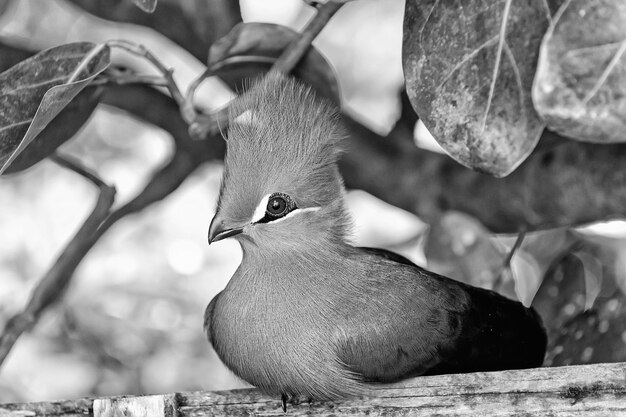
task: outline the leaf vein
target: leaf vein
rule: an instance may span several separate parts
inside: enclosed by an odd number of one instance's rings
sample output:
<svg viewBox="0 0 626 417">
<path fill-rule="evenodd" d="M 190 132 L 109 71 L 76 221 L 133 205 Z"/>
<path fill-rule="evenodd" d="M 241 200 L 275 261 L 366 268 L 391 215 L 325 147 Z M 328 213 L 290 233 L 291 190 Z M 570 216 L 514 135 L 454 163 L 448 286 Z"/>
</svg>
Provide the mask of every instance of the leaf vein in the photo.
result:
<svg viewBox="0 0 626 417">
<path fill-rule="evenodd" d="M 68 76 L 63 76 L 55 78 L 51 79 L 48 79 L 44 81 L 37 83 L 25 85 L 25 84 L 19 86 L 9 91 L 0 90 L 0 95 L 12 95 L 17 93 L 23 91 L 39 87 L 59 81 L 63 81 Z M 64 84 L 63 83 L 59 84 L 51 85 L 51 88 L 57 85 Z"/>
<path fill-rule="evenodd" d="M 608 78 L 610 74 L 617 65 L 626 50 L 626 39 L 622 42 L 620 47 L 611 60 L 601 75 L 587 95 L 584 97 L 583 102 L 586 105 L 597 93 Z"/>
<path fill-rule="evenodd" d="M 0 133 L 6 130 L 23 125 L 31 123 L 33 119 L 32 118 L 25 120 L 17 122 L 16 122 L 3 126 L 0 127 Z"/>
<path fill-rule="evenodd" d="M 486 107 L 481 126 L 481 132 L 484 132 L 495 89 L 501 58 L 506 36 L 506 28 L 512 0 L 506 0 L 500 30 L 497 50 L 493 73 Z"/>
<path fill-rule="evenodd" d="M 624 40 L 620 41 L 611 42 L 600 44 L 589 46 L 574 48 L 570 49 L 565 53 L 565 57 L 569 58 L 573 55 L 579 53 L 592 52 L 592 53 L 598 50 L 607 49 L 612 49 L 621 46 Z"/>
<path fill-rule="evenodd" d="M 526 100 L 523 85 L 521 74 L 514 55 L 509 46 L 505 40 L 504 45 L 504 49 L 505 53 L 511 64 L 515 77 L 519 92 L 520 107 L 524 121 L 526 121 L 527 117 L 525 103 Z"/>
<path fill-rule="evenodd" d="M 545 15 L 546 13 L 546 18 L 550 24 L 552 21 L 552 14 L 548 3 L 547 0 L 542 0 L 541 3 L 544 9 Z"/>
<path fill-rule="evenodd" d="M 435 0 L 425 20 L 420 29 L 419 34 L 419 41 L 421 44 L 423 35 L 424 30 L 430 19 L 435 9 L 439 2 L 439 0 Z"/>
<path fill-rule="evenodd" d="M 498 36 L 494 36 L 476 48 L 469 54 L 463 57 L 464 58 L 460 61 L 451 69 L 437 86 L 436 89 L 440 89 L 452 76 L 455 72 L 459 70 L 462 66 L 475 56 L 482 50 L 493 45 L 498 39 Z"/>
</svg>

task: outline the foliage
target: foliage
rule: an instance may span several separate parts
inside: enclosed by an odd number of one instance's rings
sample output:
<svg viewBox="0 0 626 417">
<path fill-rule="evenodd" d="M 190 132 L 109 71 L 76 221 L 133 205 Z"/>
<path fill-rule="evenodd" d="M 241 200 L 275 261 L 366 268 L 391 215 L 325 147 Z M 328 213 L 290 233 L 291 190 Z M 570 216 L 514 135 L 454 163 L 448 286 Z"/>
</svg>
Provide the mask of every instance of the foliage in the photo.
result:
<svg viewBox="0 0 626 417">
<path fill-rule="evenodd" d="M 0 175 L 25 151 L 29 151 L 23 158 L 22 168 L 27 168 L 48 156 L 63 142 L 47 141 L 38 147 L 33 143 L 40 134 L 72 101 L 84 89 L 109 65 L 109 48 L 87 43 L 75 43 L 59 46 L 42 52 L 14 66 L 0 75 L 0 83 L 2 87 L 0 102 L 4 110 L 0 128 Z M 95 105 L 91 106 L 82 102 L 79 110 L 95 110 Z M 65 140 L 70 139 L 74 132 L 65 132 Z M 73 115 L 84 120 L 89 116 L 90 112 L 85 115 Z M 90 98 L 95 103 L 98 97 L 91 93 Z"/>
<path fill-rule="evenodd" d="M 569 2 L 559 12 L 544 38 L 532 93 L 538 111 L 552 129 L 572 139 L 603 143 L 624 142 L 624 126 L 626 87 L 626 66 L 623 58 L 626 51 L 626 3 L 611 1 L 584 2 L 585 8 L 575 2 Z"/>
</svg>

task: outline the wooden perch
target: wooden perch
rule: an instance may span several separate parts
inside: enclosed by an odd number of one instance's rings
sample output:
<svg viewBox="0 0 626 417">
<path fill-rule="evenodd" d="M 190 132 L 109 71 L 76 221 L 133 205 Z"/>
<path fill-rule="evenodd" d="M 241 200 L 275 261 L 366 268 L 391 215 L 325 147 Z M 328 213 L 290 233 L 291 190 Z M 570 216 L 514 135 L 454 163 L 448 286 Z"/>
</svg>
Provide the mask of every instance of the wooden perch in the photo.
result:
<svg viewBox="0 0 626 417">
<path fill-rule="evenodd" d="M 96 417 L 122 416 L 131 417 L 136 416 L 173 417 L 265 415 L 319 415 L 324 416 L 359 415 L 464 416 L 626 416 L 626 363 L 615 363 L 481 373 L 448 375 L 414 378 L 398 384 L 382 386 L 375 391 L 373 396 L 332 403 L 306 402 L 288 405 L 287 413 L 282 412 L 280 398 L 268 397 L 255 390 L 179 393 L 139 397 L 88 399 L 59 402 L 0 405 L 0 417 L 35 416 L 54 416 L 63 417 L 92 415 Z"/>
</svg>

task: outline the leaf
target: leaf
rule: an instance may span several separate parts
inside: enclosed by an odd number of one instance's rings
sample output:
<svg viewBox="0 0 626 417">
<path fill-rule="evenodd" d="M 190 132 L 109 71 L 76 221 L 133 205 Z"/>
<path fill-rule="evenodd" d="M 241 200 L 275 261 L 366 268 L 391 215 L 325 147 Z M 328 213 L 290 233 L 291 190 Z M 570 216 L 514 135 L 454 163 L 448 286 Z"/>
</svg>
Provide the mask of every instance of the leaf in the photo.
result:
<svg viewBox="0 0 626 417">
<path fill-rule="evenodd" d="M 576 140 L 604 143 L 626 142 L 626 64 L 626 2 L 607 0 L 568 0 L 560 9 L 543 40 L 532 95 L 537 110 L 551 129 Z"/>
<path fill-rule="evenodd" d="M 106 20 L 143 26 L 151 28 L 170 39 L 200 60 L 206 60 L 208 50 L 215 41 L 229 32 L 236 23 L 241 21 L 241 14 L 239 8 L 239 1 L 227 0 L 176 0 L 160 1 L 157 7 L 153 13 L 145 13 L 127 0 L 105 1 L 99 0 L 69 0 L 86 12 Z M 151 46 L 153 52 L 160 52 Z M 141 27 L 140 31 L 146 30 Z"/>
<path fill-rule="evenodd" d="M 591 309 L 600 293 L 602 287 L 603 275 L 603 270 L 602 265 L 596 257 L 589 253 L 583 251 L 575 252 L 575 254 L 581 262 L 584 271 L 585 293 L 585 310 Z"/>
<path fill-rule="evenodd" d="M 55 117 L 99 74 L 109 65 L 109 49 L 105 46 L 100 46 L 90 43 L 74 43 L 59 46 L 43 51 L 0 74 L 0 153 L 0 175 L 29 146 Z M 76 70 L 80 71 L 73 80 L 68 82 Z"/>
<path fill-rule="evenodd" d="M 609 276 L 614 277 L 617 288 L 626 296 L 626 222 L 622 221 L 610 221 L 612 222 L 598 223 L 594 224 L 582 229 L 578 229 L 575 233 L 586 242 L 587 246 L 595 248 L 596 256 L 592 259 L 596 262 L 592 266 L 600 269 L 604 266 L 609 269 Z M 603 276 L 599 274 L 599 280 Z"/>
<path fill-rule="evenodd" d="M 157 0 L 131 0 L 136 6 L 145 12 L 150 13 L 154 12 L 156 8 L 157 4 Z"/>
<path fill-rule="evenodd" d="M 432 224 L 424 250 L 429 269 L 441 274 L 465 283 L 487 289 L 494 289 L 501 292 L 502 288 L 494 288 L 495 284 L 499 281 L 506 255 L 505 251 L 492 241 L 490 232 L 477 220 L 471 216 L 460 212 L 450 211 L 443 215 L 439 221 Z M 512 287 L 506 291 L 506 296 L 516 297 L 514 290 Z"/>
<path fill-rule="evenodd" d="M 541 269 L 537 261 L 529 254 L 519 249 L 511 261 L 511 268 L 513 277 L 515 284 L 515 292 L 519 300 L 526 306 L 530 306 L 541 284 L 543 278 Z"/>
<path fill-rule="evenodd" d="M 10 174 L 21 171 L 30 167 L 50 155 L 61 145 L 72 138 L 83 126 L 87 122 L 97 106 L 104 90 L 102 87 L 88 87 L 77 95 L 44 129 L 38 136 L 38 140 L 33 141 L 23 152 L 18 155 L 15 159 L 7 168 L 4 174 Z"/>
<path fill-rule="evenodd" d="M 549 24 L 550 12 L 545 1 L 522 2 L 509 0 L 493 1 L 469 1 L 407 0 L 405 10 L 403 44 L 403 63 L 407 92 L 414 108 L 428 129 L 440 144 L 455 160 L 468 167 L 500 177 L 508 175 L 533 151 L 543 129 L 543 123 L 534 110 L 530 94 L 541 40 Z"/>
<path fill-rule="evenodd" d="M 546 274 L 543 282 L 532 304 L 541 315 L 548 332 L 549 346 L 545 364 L 555 366 L 595 362 L 613 362 L 626 360 L 626 352 L 623 348 L 626 329 L 626 297 L 619 287 L 620 270 L 614 267 L 614 262 L 619 253 L 618 246 L 624 240 L 613 236 L 603 236 L 593 226 L 582 229 L 570 230 L 570 236 L 576 240 L 575 250 L 556 259 Z"/>
<path fill-rule="evenodd" d="M 251 23 L 241 23 L 235 26 L 230 33 L 213 44 L 209 53 L 208 67 L 217 67 L 216 73 L 238 91 L 242 91 L 246 80 L 263 73 L 267 72 L 289 44 L 299 37 L 298 33 L 289 28 L 274 24 L 253 22 Z M 321 95 L 340 104 L 340 92 L 332 68 L 325 59 L 312 45 L 293 72 L 295 76 L 306 81 L 313 86 Z"/>
</svg>

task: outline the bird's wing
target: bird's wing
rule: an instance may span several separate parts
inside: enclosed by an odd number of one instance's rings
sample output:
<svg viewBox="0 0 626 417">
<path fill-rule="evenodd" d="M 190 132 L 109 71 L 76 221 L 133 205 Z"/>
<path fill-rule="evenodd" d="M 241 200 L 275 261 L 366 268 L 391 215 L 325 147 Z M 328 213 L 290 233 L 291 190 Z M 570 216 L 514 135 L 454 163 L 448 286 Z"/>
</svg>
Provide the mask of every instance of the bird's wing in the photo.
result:
<svg viewBox="0 0 626 417">
<path fill-rule="evenodd" d="M 340 315 L 346 318 L 346 334 L 339 352 L 339 358 L 353 372 L 365 380 L 380 381 L 389 381 L 413 375 L 423 374 L 441 362 L 443 352 L 448 351 L 451 341 L 458 334 L 458 323 L 450 320 L 450 316 L 459 316 L 458 310 L 467 304 L 465 294 L 454 285 L 450 286 L 448 281 L 419 267 L 403 256 L 384 249 L 363 247 L 356 250 L 354 272 L 360 275 L 359 288 L 351 300 L 337 307 L 342 310 Z"/>
<path fill-rule="evenodd" d="M 346 366 L 365 380 L 390 381 L 422 374 L 482 371 L 539 366 L 543 359 L 546 341 L 540 319 L 533 310 L 525 308 L 521 303 L 507 299 L 494 292 L 469 286 L 418 267 L 404 257 L 382 249 L 362 248 L 357 256 L 359 264 L 365 264 L 360 309 L 358 318 L 345 309 L 349 329 L 344 346 L 340 349 L 339 356 Z"/>
</svg>

